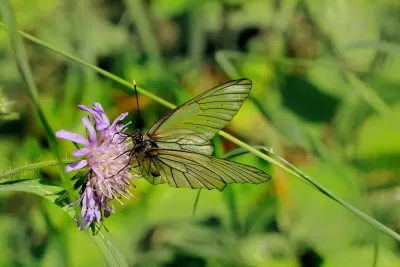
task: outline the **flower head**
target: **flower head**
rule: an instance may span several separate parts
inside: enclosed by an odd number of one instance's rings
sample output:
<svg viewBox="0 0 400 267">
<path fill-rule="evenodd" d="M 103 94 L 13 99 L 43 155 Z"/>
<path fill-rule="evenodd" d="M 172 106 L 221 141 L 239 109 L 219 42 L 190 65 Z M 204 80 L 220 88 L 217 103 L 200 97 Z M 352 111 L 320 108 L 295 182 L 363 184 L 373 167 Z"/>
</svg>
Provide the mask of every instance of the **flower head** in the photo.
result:
<svg viewBox="0 0 400 267">
<path fill-rule="evenodd" d="M 56 137 L 74 142 L 84 146 L 71 153 L 80 159 L 67 165 L 65 169 L 68 172 L 79 170 L 83 170 L 87 178 L 81 191 L 81 196 L 76 203 L 82 206 L 81 214 L 84 221 L 85 225 L 77 224 L 80 230 L 85 229 L 91 225 L 95 220 L 100 223 L 104 217 L 108 217 L 115 209 L 109 202 L 113 199 L 118 199 L 120 195 L 128 199 L 133 196 L 128 190 L 131 178 L 141 176 L 137 173 L 134 174 L 130 163 L 132 158 L 126 152 L 130 150 L 132 146 L 131 142 L 126 141 L 127 137 L 124 133 L 128 124 L 119 123 L 127 116 L 127 113 L 123 113 L 114 120 L 112 124 L 99 103 L 95 103 L 92 109 L 80 104 L 78 108 L 89 113 L 92 120 L 86 117 L 82 117 L 82 121 L 86 128 L 88 133 L 88 139 L 82 136 L 65 130 L 60 130 L 56 132 Z"/>
</svg>

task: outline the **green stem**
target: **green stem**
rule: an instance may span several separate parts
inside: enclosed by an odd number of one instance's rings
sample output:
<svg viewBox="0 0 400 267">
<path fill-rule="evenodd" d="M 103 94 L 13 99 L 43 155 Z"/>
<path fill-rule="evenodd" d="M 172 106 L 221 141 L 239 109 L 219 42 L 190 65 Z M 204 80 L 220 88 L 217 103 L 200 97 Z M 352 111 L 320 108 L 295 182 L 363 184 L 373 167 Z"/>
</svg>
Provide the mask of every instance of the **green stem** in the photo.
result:
<svg viewBox="0 0 400 267">
<path fill-rule="evenodd" d="M 91 64 L 87 63 L 87 62 L 67 53 L 58 50 L 54 47 L 47 43 L 27 33 L 20 31 L 18 31 L 22 37 L 50 50 L 62 56 L 82 65 L 118 83 L 129 88 L 133 90 L 123 90 L 128 93 L 132 95 L 134 87 L 132 82 L 129 82 L 111 73 Z M 167 101 L 137 86 L 137 91 L 143 95 L 148 97 L 165 106 L 169 108 L 173 108 L 176 106 Z M 4 23 L 0 23 L 0 27 L 7 29 L 7 27 Z"/>
<path fill-rule="evenodd" d="M 306 175 L 285 160 L 280 158 L 275 159 L 261 152 L 233 136 L 221 130 L 218 134 L 231 141 L 239 146 L 244 148 L 255 155 L 271 163 L 275 164 L 283 169 L 299 178 L 307 183 L 349 210 L 356 215 L 361 218 L 380 231 L 397 240 L 400 241 L 400 235 L 351 205 L 332 193 L 310 177 Z M 50 45 L 26 33 L 20 31 L 20 34 L 25 38 L 30 40 L 59 54 L 85 66 L 121 84 L 133 89 L 133 85 L 129 82 L 122 79 L 98 67 L 92 65 L 64 52 L 59 51 Z M 138 87 L 138 92 L 148 97 L 169 108 L 174 108 L 174 105 L 143 89 Z M 0 23 L 1 26 L 6 28 L 4 24 Z M 132 94 L 132 91 L 128 92 Z"/>
<path fill-rule="evenodd" d="M 0 192 L 13 192 L 17 191 L 31 193 L 38 195 L 45 198 L 55 204 L 60 192 L 62 192 L 63 188 L 49 184 L 46 180 L 28 180 L 26 181 L 21 181 L 0 186 Z M 97 235 L 93 236 L 87 230 L 86 232 L 96 245 L 102 253 L 105 259 L 108 266 L 114 266 L 129 267 L 128 263 L 118 246 L 109 233 L 102 227 Z M 76 218 L 77 217 L 73 209 L 68 206 L 57 206 L 59 207 L 72 218 Z"/>
<path fill-rule="evenodd" d="M 150 58 L 152 62 L 159 64 L 163 63 L 162 62 L 162 58 L 157 39 L 154 33 L 154 30 L 149 20 L 150 16 L 147 14 L 147 10 L 144 6 L 143 0 L 129 0 L 125 2 L 130 12 L 132 19 L 135 23 L 138 34 L 142 44 L 143 48 L 146 52 Z"/>
<path fill-rule="evenodd" d="M 363 100 L 367 103 L 379 114 L 386 119 L 388 123 L 389 123 L 400 132 L 400 124 L 398 120 L 395 115 L 382 99 L 379 97 L 375 91 L 360 80 L 353 74 L 349 72 L 345 72 L 345 76 L 347 80 L 352 87 L 352 89 L 356 91 Z"/>
<path fill-rule="evenodd" d="M 277 165 L 304 181 L 322 193 L 335 201 L 346 208 L 359 217 L 375 228 L 400 242 L 400 235 L 394 231 L 384 225 L 370 216 L 364 213 L 350 204 L 340 198 L 307 175 L 293 165 L 288 162 L 282 158 L 272 152 L 268 152 L 276 158 Z M 265 161 L 267 158 L 272 159 L 265 154 Z M 252 147 L 249 148 L 253 149 Z"/>
<path fill-rule="evenodd" d="M 237 209 L 237 205 L 235 195 L 232 187 L 228 187 L 224 189 L 224 196 L 227 204 L 230 217 L 231 225 L 233 232 L 237 233 L 240 237 L 243 233 L 243 229 L 239 216 Z M 242 148 L 239 148 L 224 155 L 223 158 L 226 159 L 231 159 L 237 156 L 241 155 L 245 153 L 249 153 L 250 152 Z"/>
<path fill-rule="evenodd" d="M 14 18 L 10 7 L 8 1 L 1 1 L 1 8 L 3 19 L 8 22 L 10 28 L 9 35 L 17 65 L 19 70 L 25 81 L 28 87 L 28 92 L 34 106 L 35 111 L 37 114 L 45 130 L 51 145 L 55 151 L 57 151 L 56 147 L 57 147 L 55 138 L 54 133 L 51 128 L 46 119 L 43 111 L 40 105 L 39 97 L 33 78 L 30 68 L 27 62 L 26 52 L 24 48 L 23 44 L 18 35 L 19 34 L 13 34 L 16 30 Z M 56 152 L 57 159 L 61 160 L 61 156 Z"/>
<path fill-rule="evenodd" d="M 28 87 L 28 92 L 34 107 L 36 113 L 45 131 L 51 148 L 59 164 L 58 165 L 62 186 L 67 190 L 72 202 L 76 201 L 77 197 L 73 189 L 72 182 L 66 178 L 62 161 L 61 153 L 60 153 L 53 130 L 47 120 L 40 104 L 39 96 L 33 77 L 23 43 L 17 30 L 15 19 L 9 1 L 3 0 L 0 3 L 1 12 L 3 20 L 8 24 L 9 31 L 8 31 L 16 62 L 19 70 Z M 77 205 L 75 205 L 76 212 L 79 214 L 78 209 Z M 81 219 L 79 215 L 77 219 Z"/>
<path fill-rule="evenodd" d="M 198 204 L 199 198 L 200 198 L 201 188 L 200 190 L 199 188 L 198 193 L 196 197 L 192 213 L 193 215 L 194 216 L 195 216 Z"/>
<path fill-rule="evenodd" d="M 0 173 L 0 184 L 1 184 L 12 181 L 19 180 L 21 179 L 13 179 L 13 176 L 24 173 L 24 172 L 33 171 L 40 169 L 42 169 L 53 166 L 57 166 L 60 162 L 57 160 L 50 160 L 52 161 L 47 161 L 29 164 L 28 164 L 24 166 L 18 167 L 12 170 L 2 173 Z M 69 163 L 72 161 L 63 161 L 63 163 Z"/>
<path fill-rule="evenodd" d="M 242 76 L 240 74 L 229 60 L 227 57 L 226 53 L 228 53 L 225 51 L 217 51 L 215 57 L 216 60 L 218 64 L 228 76 L 234 79 L 239 78 Z"/>
<path fill-rule="evenodd" d="M 201 64 L 204 48 L 205 33 L 204 28 L 204 23 L 203 4 L 201 1 L 194 3 L 194 8 L 191 10 L 189 20 L 190 27 L 189 52 L 192 63 L 197 67 Z"/>
</svg>

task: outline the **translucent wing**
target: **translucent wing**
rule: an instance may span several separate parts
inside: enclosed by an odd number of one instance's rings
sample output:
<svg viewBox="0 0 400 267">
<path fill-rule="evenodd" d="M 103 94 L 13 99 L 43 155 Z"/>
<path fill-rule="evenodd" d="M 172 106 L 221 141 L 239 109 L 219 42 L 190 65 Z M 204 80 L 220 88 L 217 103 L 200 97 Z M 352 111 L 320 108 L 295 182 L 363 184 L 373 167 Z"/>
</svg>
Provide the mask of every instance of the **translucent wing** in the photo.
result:
<svg viewBox="0 0 400 267">
<path fill-rule="evenodd" d="M 155 149 L 150 152 L 150 157 L 139 160 L 141 173 L 151 184 L 158 184 L 167 182 L 171 187 L 202 188 L 223 190 L 227 184 L 234 183 L 251 183 L 256 184 L 268 181 L 271 177 L 267 174 L 256 168 L 243 164 L 214 157 L 186 151 L 162 149 Z"/>
<path fill-rule="evenodd" d="M 251 89 L 252 82 L 247 79 L 241 79 L 228 82 L 211 89 L 183 104 L 174 109 L 153 125 L 148 132 L 147 135 L 157 143 L 158 147 L 167 149 L 167 148 L 176 150 L 191 151 L 207 155 L 211 155 L 213 151 L 213 147 L 210 140 L 215 134 L 229 124 L 240 108 L 243 102 L 247 97 Z"/>
<path fill-rule="evenodd" d="M 136 158 L 139 165 L 139 169 L 141 174 L 146 180 L 152 184 L 156 185 L 165 183 L 167 181 L 161 177 L 159 171 L 156 166 L 152 157 L 144 157 L 140 154 L 136 154 Z"/>
</svg>

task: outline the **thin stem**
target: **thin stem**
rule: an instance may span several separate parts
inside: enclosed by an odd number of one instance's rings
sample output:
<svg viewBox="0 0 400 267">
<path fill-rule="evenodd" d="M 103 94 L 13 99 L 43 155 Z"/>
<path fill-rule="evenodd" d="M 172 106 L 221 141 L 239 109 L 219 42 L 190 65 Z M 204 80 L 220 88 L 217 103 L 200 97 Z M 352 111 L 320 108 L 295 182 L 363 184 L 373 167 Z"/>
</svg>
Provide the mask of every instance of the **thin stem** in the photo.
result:
<svg viewBox="0 0 400 267">
<path fill-rule="evenodd" d="M 240 74 L 228 59 L 225 51 L 217 51 L 215 57 L 215 58 L 217 62 L 221 67 L 226 74 L 230 77 L 235 79 L 241 77 L 241 75 Z"/>
<path fill-rule="evenodd" d="M 194 216 L 195 216 L 198 204 L 199 199 L 200 197 L 201 189 L 199 189 L 197 194 L 196 197 L 192 213 L 193 215 Z"/>
<path fill-rule="evenodd" d="M 162 62 L 162 58 L 160 50 L 157 39 L 154 33 L 154 30 L 149 19 L 151 17 L 147 13 L 148 9 L 145 8 L 142 0 L 129 0 L 125 2 L 130 12 L 131 17 L 136 26 L 137 31 L 142 44 L 143 48 L 154 63 L 161 64 Z"/>
<path fill-rule="evenodd" d="M 40 104 L 39 96 L 33 77 L 28 61 L 27 55 L 22 41 L 18 33 L 15 20 L 9 1 L 4 0 L 0 2 L 1 13 L 3 20 L 7 22 L 9 29 L 8 33 L 11 43 L 18 68 L 27 86 L 29 95 L 33 104 L 35 112 L 44 129 L 52 151 L 54 151 L 56 159 L 58 163 L 59 172 L 62 185 L 67 191 L 70 197 L 72 202 L 76 201 L 77 197 L 74 192 L 72 184 L 70 180 L 66 178 L 62 162 L 62 158 L 56 140 L 55 135 L 50 125 L 47 120 Z M 77 214 L 80 214 L 78 211 L 78 206 L 75 207 Z M 81 219 L 79 215 L 77 219 Z"/>
<path fill-rule="evenodd" d="M 35 111 L 37 114 L 42 125 L 45 130 L 51 145 L 55 151 L 57 146 L 54 133 L 51 128 L 46 119 L 43 111 L 40 105 L 39 96 L 33 78 L 29 65 L 27 63 L 27 58 L 25 49 L 22 42 L 17 34 L 12 34 L 15 30 L 15 24 L 11 9 L 9 5 L 8 1 L 1 1 L 1 9 L 4 20 L 8 22 L 10 28 L 9 35 L 17 65 L 17 66 L 25 81 L 28 87 L 28 92 L 34 106 Z M 61 156 L 56 152 L 57 158 L 61 161 Z"/>
<path fill-rule="evenodd" d="M 271 163 L 275 164 L 283 169 L 299 178 L 306 183 L 332 199 L 349 210 L 356 215 L 366 221 L 371 225 L 382 232 L 399 241 L 400 241 L 400 235 L 351 205 L 332 193 L 310 177 L 302 172 L 285 160 L 275 155 L 273 158 L 261 152 L 231 135 L 223 131 L 219 131 L 219 135 L 231 141 L 241 147 L 242 147 L 255 155 Z M 80 59 L 61 51 L 31 35 L 20 31 L 20 34 L 25 38 L 30 40 L 59 54 L 85 66 L 129 88 L 134 89 L 133 84 L 120 78 L 119 77 L 100 68 L 92 65 Z M 169 108 L 173 108 L 176 106 L 141 88 L 137 87 L 138 92 L 148 97 Z M 4 24 L 0 23 L 0 26 L 6 28 Z M 133 93 L 130 90 L 129 93 Z"/>
<path fill-rule="evenodd" d="M 272 152 L 268 152 L 276 158 L 279 163 L 278 166 L 284 169 L 290 173 L 300 178 L 316 189 L 322 193 L 340 204 L 362 219 L 375 228 L 400 242 L 400 235 L 365 213 L 354 207 L 331 192 L 309 176 L 282 158 Z M 270 158 L 266 154 L 266 158 Z"/>
<path fill-rule="evenodd" d="M 24 166 L 18 167 L 12 170 L 2 173 L 0 173 L 0 184 L 7 182 L 14 181 L 17 179 L 12 179 L 12 177 L 17 175 L 28 171 L 32 171 L 58 165 L 60 161 L 56 160 L 50 160 L 52 161 L 47 161 L 29 164 L 28 164 Z M 68 164 L 71 161 L 67 161 Z M 65 163 L 65 162 L 66 161 L 62 162 Z"/>
<path fill-rule="evenodd" d="M 389 123 L 400 133 L 400 124 L 398 120 L 395 115 L 382 99 L 379 97 L 375 91 L 360 80 L 353 74 L 349 72 L 345 72 L 345 76 L 352 87 L 352 89 L 356 91 L 363 100 L 367 103 L 378 113 L 384 117 L 387 121 Z"/>
<path fill-rule="evenodd" d="M 8 180 L 6 181 L 4 181 L 6 178 L 20 174 L 25 172 L 52 166 L 59 164 L 57 160 L 51 160 L 53 161 L 42 162 L 31 164 L 15 168 L 15 169 L 2 173 L 0 173 L 0 183 L 8 182 Z"/>
<path fill-rule="evenodd" d="M 189 52 L 192 63 L 197 67 L 200 65 L 202 58 L 204 50 L 204 40 L 206 40 L 205 35 L 204 26 L 203 1 L 194 1 L 194 8 L 191 10 L 189 20 L 190 27 Z"/>
<path fill-rule="evenodd" d="M 134 89 L 133 84 L 111 73 L 89 63 L 79 58 L 64 52 L 60 51 L 54 47 L 47 43 L 27 33 L 20 31 L 18 31 L 22 37 L 50 50 L 62 56 L 93 70 L 98 73 L 118 83 L 127 87 L 127 88 Z M 169 108 L 174 108 L 176 106 L 153 94 L 137 86 L 137 91 L 141 94 L 148 97 L 165 106 Z M 7 29 L 8 28 L 4 23 L 0 23 L 0 27 Z M 123 90 L 128 93 L 132 94 L 134 90 Z"/>
</svg>

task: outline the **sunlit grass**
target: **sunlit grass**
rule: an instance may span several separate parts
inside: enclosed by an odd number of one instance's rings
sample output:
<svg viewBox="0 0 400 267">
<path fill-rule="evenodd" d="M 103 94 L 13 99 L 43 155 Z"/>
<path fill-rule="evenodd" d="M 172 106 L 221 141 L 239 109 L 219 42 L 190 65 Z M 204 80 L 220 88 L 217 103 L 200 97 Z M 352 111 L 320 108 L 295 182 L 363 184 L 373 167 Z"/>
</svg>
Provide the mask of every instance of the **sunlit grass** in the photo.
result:
<svg viewBox="0 0 400 267">
<path fill-rule="evenodd" d="M 246 77 L 253 81 L 253 93 L 247 104 L 249 113 L 257 112 L 258 123 L 249 119 L 245 123 L 235 122 L 215 140 L 216 156 L 223 156 L 265 169 L 272 174 L 273 180 L 269 184 L 257 186 L 236 185 L 227 187 L 222 193 L 171 188 L 163 185 L 155 188 L 145 183 L 138 183 L 135 200 L 118 209 L 118 213 L 104 222 L 116 240 L 112 240 L 104 227 L 94 239 L 109 264 L 115 266 L 161 264 L 176 261 L 183 255 L 190 255 L 190 260 L 207 261 L 209 266 L 228 265 L 275 266 L 281 264 L 299 267 L 297 259 L 314 251 L 326 264 L 353 264 L 361 259 L 372 266 L 396 266 L 400 262 L 394 245 L 400 241 L 400 236 L 395 230 L 398 217 L 396 195 L 398 168 L 381 159 L 390 158 L 394 163 L 398 158 L 397 148 L 385 149 L 394 141 L 374 139 L 367 131 L 377 125 L 385 125 L 385 132 L 391 127 L 395 133 L 398 129 L 398 117 L 393 107 L 400 97 L 396 92 L 400 83 L 395 77 L 387 78 L 390 72 L 380 72 L 380 67 L 388 69 L 383 58 L 397 57 L 399 46 L 393 42 L 375 40 L 364 42 L 362 32 L 349 36 L 336 31 L 324 37 L 324 31 L 332 22 L 324 7 L 304 0 L 297 6 L 294 1 L 281 6 L 276 18 L 280 27 L 274 34 L 274 48 L 267 53 L 261 49 L 265 43 L 262 38 L 253 38 L 247 53 L 220 50 L 215 53 L 216 62 L 229 78 L 220 74 L 211 74 L 207 70 L 182 71 L 181 59 L 164 57 L 151 21 L 143 12 L 143 1 L 133 1 L 126 11 L 137 28 L 144 53 L 150 55 L 149 59 L 135 58 L 141 47 L 124 55 L 116 67 L 104 69 L 81 57 L 84 53 L 74 54 L 22 31 L 18 34 L 3 14 L 2 29 L 8 28 L 14 44 L 15 58 L 28 85 L 32 103 L 39 116 L 32 124 L 43 123 L 51 149 L 34 150 L 30 147 L 42 147 L 39 142 L 18 150 L 19 159 L 11 165 L 20 167 L 9 170 L 11 161 L 4 156 L 0 190 L 10 195 L 15 191 L 35 193 L 55 203 L 56 196 L 63 188 L 43 182 L 44 176 L 58 177 L 56 170 L 57 161 L 39 161 L 37 155 L 43 154 L 45 160 L 56 157 L 60 163 L 66 159 L 59 151 L 70 151 L 70 147 L 57 148 L 50 129 L 61 125 L 54 113 L 60 112 L 74 128 L 79 120 L 77 114 L 68 112 L 81 99 L 103 101 L 117 113 L 118 107 L 110 87 L 126 93 L 129 97 L 133 95 L 132 78 L 148 89 L 138 88 L 138 92 L 150 100 L 140 103 L 145 125 L 149 126 L 166 111 L 159 104 L 172 109 L 176 100 L 187 100 L 187 91 L 164 81 L 199 83 L 199 90 L 209 89 L 201 85 L 202 80 L 215 85 L 225 80 Z M 19 38 L 19 34 L 36 45 L 36 49 L 54 51 L 56 56 L 65 60 L 68 69 L 74 70 L 56 90 L 70 94 L 68 105 L 55 98 L 54 93 L 38 92 Z M 189 66 L 206 65 L 202 52 L 205 46 L 204 33 L 190 32 Z M 198 32 L 201 19 L 194 8 L 218 8 L 183 4 L 165 13 L 172 12 L 189 12 L 191 19 L 190 29 Z M 310 35 L 308 21 L 282 23 L 284 16 L 295 17 L 298 11 L 314 19 L 313 27 L 320 26 L 315 37 Z M 300 49 L 315 46 L 324 48 L 324 54 L 317 54 L 322 60 L 304 56 L 310 51 Z M 74 238 L 74 223 L 66 224 L 56 223 L 47 224 L 47 228 L 70 229 L 69 238 Z M 377 16 L 364 25 L 372 25 L 364 35 L 369 38 L 376 38 Z M 336 10 L 338 18 L 350 10 L 357 10 L 351 2 Z M 0 143 L 6 156 L 15 151 L 9 141 L 4 139 Z M 241 23 L 234 10 L 228 21 L 237 27 Z M 273 11 L 273 6 L 249 4 L 247 10 L 269 8 Z M 292 54 L 289 58 L 278 46 L 285 42 Z M 82 82 L 78 77 L 83 68 L 90 78 Z M 365 17 L 355 16 L 354 25 L 363 25 Z M 291 27 L 304 34 L 309 37 L 303 39 L 293 33 Z M 371 51 L 383 52 L 374 61 Z M 135 126 L 139 124 L 134 113 L 130 118 Z M 390 67 L 396 69 L 397 59 L 393 58 Z M 371 147 L 376 151 L 371 155 L 364 153 Z M 99 74 L 107 78 L 106 82 L 93 74 Z M 379 234 L 377 229 L 395 240 Z M 327 16 L 326 21 L 320 19 L 323 13 Z M 371 187 L 379 196 L 371 195 Z M 46 220 L 55 220 L 51 213 Z M 193 73 L 200 73 L 199 78 L 194 78 Z M 282 260 L 277 260 L 273 255 L 280 255 Z M 261 125 L 266 129 L 255 132 Z M 33 178 L 41 180 L 18 181 Z M 366 53 L 356 49 L 369 49 Z M 74 258 L 71 262 L 78 263 L 79 259 Z M 125 78 L 127 72 L 134 76 Z M 352 216 L 348 210 L 362 219 Z M 135 112 L 136 106 L 128 111 Z"/>
</svg>

